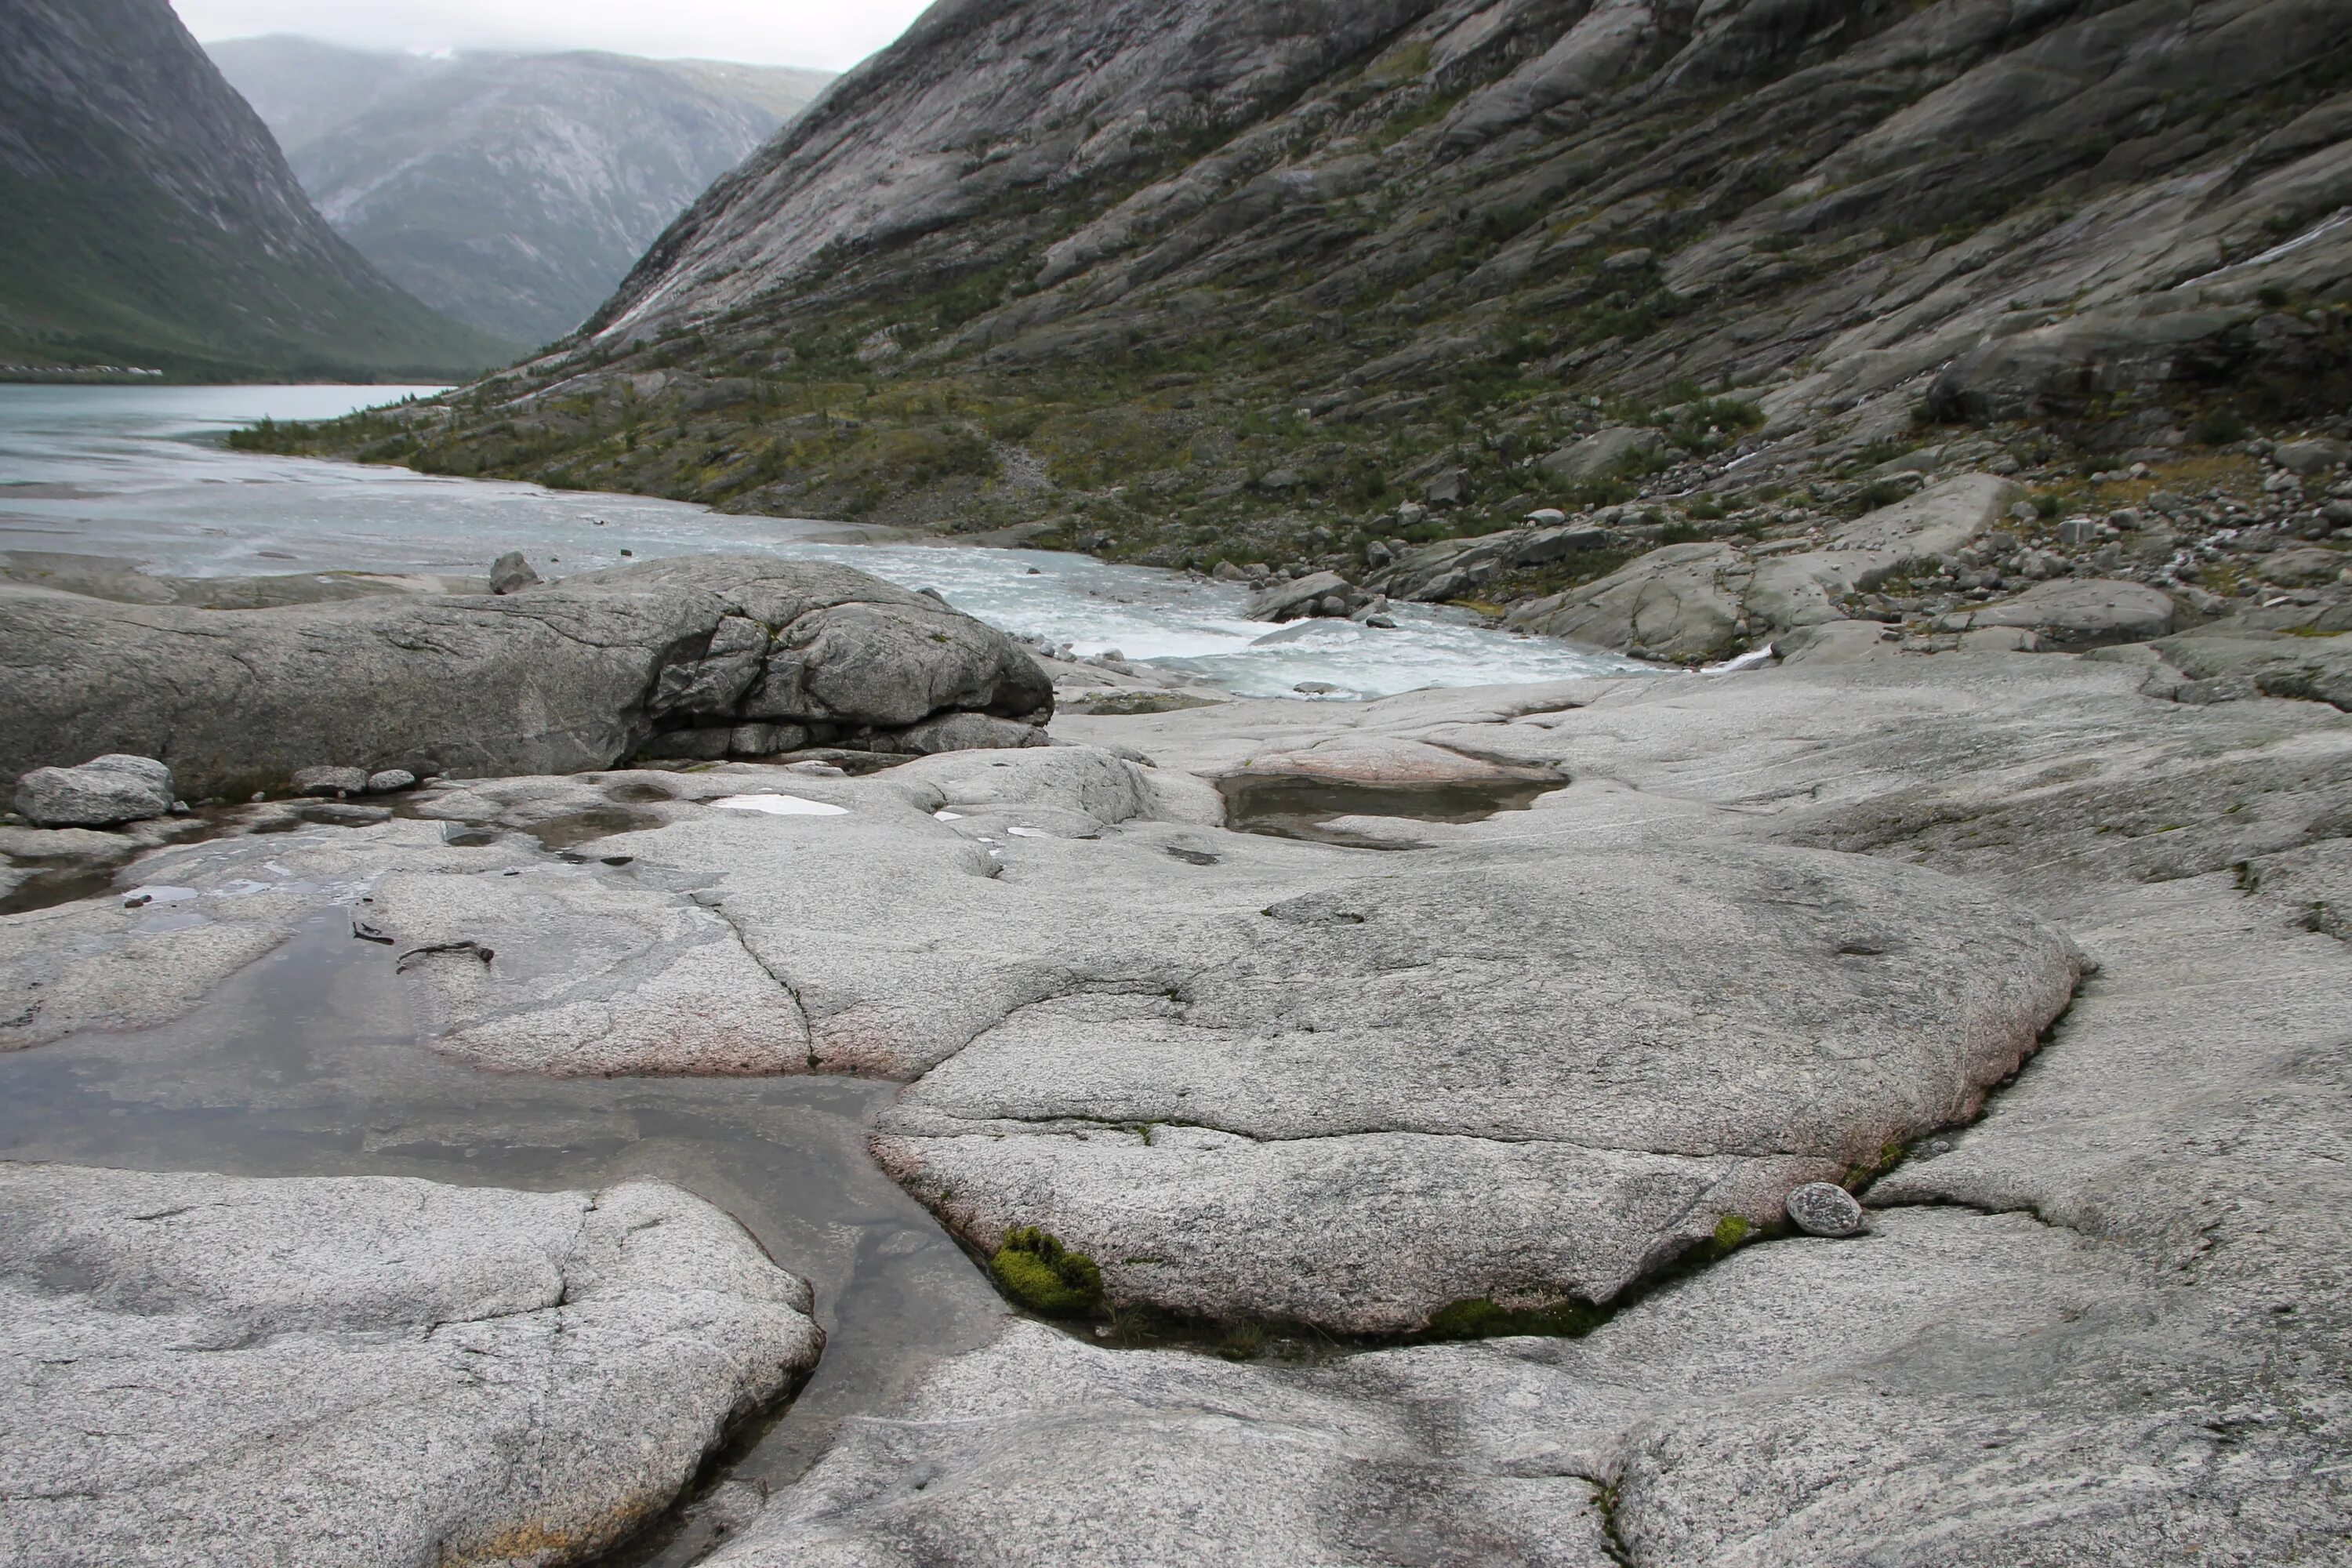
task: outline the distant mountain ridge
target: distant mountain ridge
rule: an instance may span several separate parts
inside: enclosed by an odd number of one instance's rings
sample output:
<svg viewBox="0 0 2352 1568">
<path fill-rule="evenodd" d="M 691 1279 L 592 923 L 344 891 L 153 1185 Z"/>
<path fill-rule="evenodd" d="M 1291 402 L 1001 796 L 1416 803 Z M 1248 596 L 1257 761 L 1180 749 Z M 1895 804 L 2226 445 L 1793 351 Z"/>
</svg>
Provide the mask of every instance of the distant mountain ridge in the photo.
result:
<svg viewBox="0 0 2352 1568">
<path fill-rule="evenodd" d="M 1877 463 L 2026 414 L 2114 459 L 2206 425 L 2339 416 L 2352 384 L 2352 35 L 2340 0 L 956 0 L 934 7 L 711 190 L 656 244 L 578 342 L 407 423 L 396 438 L 353 426 L 355 446 L 432 468 L 643 491 L 755 511 L 987 530 L 1040 522 L 1053 538 L 1160 565 L 1359 559 L 1372 543 L 1501 530 L 1529 513 L 1715 486 L 1740 499 L 1834 479 L 1841 505 L 1867 496 Z"/>
<path fill-rule="evenodd" d="M 352 50 L 305 38 L 277 37 L 210 44 L 213 58 L 276 132 L 298 177 L 331 223 L 389 277 L 429 303 L 487 331 L 533 344 L 562 338 L 600 304 L 656 237 L 714 180 L 739 163 L 830 83 L 827 72 L 689 60 L 654 60 L 587 51 L 548 54 L 467 53 L 436 58 Z"/>
<path fill-rule="evenodd" d="M 262 375 L 370 379 L 443 379 L 481 369 L 509 357 L 509 346 L 437 315 L 389 282 L 319 216 L 261 121 L 226 83 L 163 0 L 7 0 L 0 5 L 0 361 L 37 365 L 139 364 L 182 376 L 241 379 Z"/>
</svg>

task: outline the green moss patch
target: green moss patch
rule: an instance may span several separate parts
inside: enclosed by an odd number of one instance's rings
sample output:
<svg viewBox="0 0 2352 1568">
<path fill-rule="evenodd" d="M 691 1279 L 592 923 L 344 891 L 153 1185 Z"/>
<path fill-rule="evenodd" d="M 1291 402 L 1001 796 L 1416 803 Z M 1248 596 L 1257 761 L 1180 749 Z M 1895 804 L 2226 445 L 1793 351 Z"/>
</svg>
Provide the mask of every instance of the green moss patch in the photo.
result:
<svg viewBox="0 0 2352 1568">
<path fill-rule="evenodd" d="M 1102 1303 L 1102 1282 L 1099 1268 L 1091 1257 L 1066 1249 L 1055 1237 L 1034 1226 L 1011 1230 L 989 1264 L 991 1274 L 1001 1291 L 1016 1304 L 1048 1317 L 1077 1317 L 1093 1314 Z"/>
<path fill-rule="evenodd" d="M 1579 1337 L 1597 1329 L 1612 1315 L 1610 1309 L 1575 1300 L 1564 1300 L 1532 1309 L 1510 1309 L 1483 1298 L 1456 1300 L 1433 1313 L 1424 1337 L 1433 1340 L 1464 1340 L 1514 1335 Z"/>
</svg>

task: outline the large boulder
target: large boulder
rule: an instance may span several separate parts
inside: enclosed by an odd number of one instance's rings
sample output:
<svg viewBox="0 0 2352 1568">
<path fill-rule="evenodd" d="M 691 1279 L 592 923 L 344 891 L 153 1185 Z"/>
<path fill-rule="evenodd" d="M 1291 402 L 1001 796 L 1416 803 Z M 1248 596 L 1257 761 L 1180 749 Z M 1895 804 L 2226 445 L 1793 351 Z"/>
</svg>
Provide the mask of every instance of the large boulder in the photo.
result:
<svg viewBox="0 0 2352 1568">
<path fill-rule="evenodd" d="M 15 798 L 16 812 L 38 827 L 101 827 L 168 815 L 173 804 L 172 770 L 150 757 L 111 752 L 75 767 L 37 767 L 19 778 Z"/>
<path fill-rule="evenodd" d="M 810 742 L 864 748 L 937 717 L 969 712 L 1038 727 L 1052 712 L 1051 683 L 1012 639 L 934 599 L 833 563 L 717 556 L 656 562 L 566 579 L 515 596 L 404 595 L 254 610 L 197 611 L 0 585 L 0 673 L 12 695 L 0 715 L 0 778 L 108 751 L 143 752 L 167 763 L 184 795 L 227 795 L 285 786 L 299 770 L 320 765 L 429 774 L 562 773 L 605 766 L 667 734 L 797 724 Z"/>
<path fill-rule="evenodd" d="M 1592 584 L 1514 607 L 1507 619 L 1511 627 L 1616 649 L 1638 648 L 1665 659 L 1692 663 L 1728 652 L 1736 644 L 1741 605 L 1733 571 L 1744 563 L 1738 552 L 1727 544 L 1695 542 L 1666 546 Z"/>
<path fill-rule="evenodd" d="M 740 1226 L 699 1199 L 657 1183 L 535 1194 L 381 1178 L 273 1181 L 0 1164 L 0 1462 L 10 1480 L 0 1519 L 0 1559 L 20 1563 L 282 1563 L 336 1568 L 398 1563 L 565 1563 L 590 1558 L 667 1504 L 739 1416 L 778 1395 L 815 1362 L 822 1342 L 805 1283 L 774 1266 Z"/>
<path fill-rule="evenodd" d="M 2057 579 L 2034 585 L 2014 599 L 1944 617 L 1938 627 L 1958 631 L 2005 628 L 2031 631 L 2046 645 L 2065 650 L 2147 641 L 2172 632 L 2179 612 L 2173 600 L 2160 590 L 2131 581 L 2098 579 Z"/>
<path fill-rule="evenodd" d="M 1372 602 L 1372 596 L 1334 572 L 1326 571 L 1272 584 L 1253 598 L 1243 612 L 1248 619 L 1278 623 L 1310 617 L 1349 616 Z"/>
<path fill-rule="evenodd" d="M 1619 649 L 1640 648 L 1662 658 L 1688 663 L 1722 657 L 1747 641 L 1847 618 L 1842 601 L 1953 551 L 1990 529 L 2021 491 L 2011 480 L 1973 472 L 1957 477 L 1839 527 L 1816 550 L 1754 551 L 1731 543 L 1687 543 L 1657 549 L 1594 583 L 1516 607 L 1508 623 L 1517 628 Z"/>
</svg>

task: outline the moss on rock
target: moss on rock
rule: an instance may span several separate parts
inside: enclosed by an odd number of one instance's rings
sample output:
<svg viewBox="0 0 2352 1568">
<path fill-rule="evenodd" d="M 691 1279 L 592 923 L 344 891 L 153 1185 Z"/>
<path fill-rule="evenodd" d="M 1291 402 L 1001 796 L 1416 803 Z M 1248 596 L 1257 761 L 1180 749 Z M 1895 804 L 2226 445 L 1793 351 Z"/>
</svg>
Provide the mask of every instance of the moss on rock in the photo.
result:
<svg viewBox="0 0 2352 1568">
<path fill-rule="evenodd" d="M 1034 1226 L 1010 1230 L 989 1263 L 992 1277 L 1004 1295 L 1022 1307 L 1046 1316 L 1071 1317 L 1089 1315 L 1100 1306 L 1103 1283 L 1098 1267 L 1089 1256 L 1066 1249 L 1057 1238 Z"/>
</svg>

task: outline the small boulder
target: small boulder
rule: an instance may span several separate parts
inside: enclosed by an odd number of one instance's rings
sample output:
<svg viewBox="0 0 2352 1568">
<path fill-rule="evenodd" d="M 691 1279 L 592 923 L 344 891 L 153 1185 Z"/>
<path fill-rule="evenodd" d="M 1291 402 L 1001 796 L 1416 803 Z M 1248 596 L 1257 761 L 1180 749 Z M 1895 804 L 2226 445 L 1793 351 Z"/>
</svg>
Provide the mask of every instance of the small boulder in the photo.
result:
<svg viewBox="0 0 2352 1568">
<path fill-rule="evenodd" d="M 167 816 L 174 805 L 170 768 L 155 759 L 118 753 L 102 755 L 76 767 L 43 767 L 28 772 L 19 780 L 14 801 L 16 812 L 38 827 L 101 827 Z"/>
<path fill-rule="evenodd" d="M 1432 506 L 1454 506 L 1465 503 L 1470 496 L 1470 479 L 1466 471 L 1458 468 L 1444 469 L 1430 479 L 1424 489 L 1424 500 Z"/>
<path fill-rule="evenodd" d="M 962 751 L 1026 749 L 1050 744 L 1044 731 L 1034 725 L 974 712 L 943 713 L 887 736 L 877 738 L 874 743 L 877 752 L 923 756 Z"/>
<path fill-rule="evenodd" d="M 504 596 L 538 584 L 542 581 L 526 561 L 520 551 L 504 553 L 494 562 L 489 574 L 493 595 Z"/>
<path fill-rule="evenodd" d="M 402 792 L 415 787 L 418 781 L 416 775 L 407 770 L 395 768 L 383 770 L 367 775 L 363 786 L 365 794 L 377 795 Z"/>
<path fill-rule="evenodd" d="M 297 771 L 292 777 L 296 794 L 309 796 L 335 797 L 366 793 L 370 776 L 363 769 L 343 766 L 314 766 Z"/>
<path fill-rule="evenodd" d="M 2311 585 L 2334 582 L 2347 566 L 2352 566 L 2352 554 L 2317 547 L 2305 546 L 2279 552 L 2265 558 L 2258 567 L 2258 574 L 2268 583 L 2287 586 Z"/>
<path fill-rule="evenodd" d="M 1848 1237 L 1860 1234 L 1864 1228 L 1864 1212 L 1860 1203 L 1843 1188 L 1829 1183 L 1815 1182 L 1796 1187 L 1787 1197 L 1784 1207 L 1790 1222 L 1808 1236 L 1835 1238 Z"/>
<path fill-rule="evenodd" d="M 2309 477 L 2326 473 L 2352 460 L 2352 445 L 2333 439 L 2315 438 L 2279 443 L 2273 450 L 2272 457 L 2283 468 L 2299 476 Z"/>
</svg>

